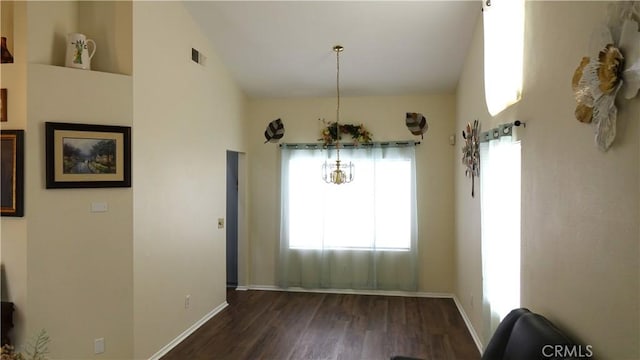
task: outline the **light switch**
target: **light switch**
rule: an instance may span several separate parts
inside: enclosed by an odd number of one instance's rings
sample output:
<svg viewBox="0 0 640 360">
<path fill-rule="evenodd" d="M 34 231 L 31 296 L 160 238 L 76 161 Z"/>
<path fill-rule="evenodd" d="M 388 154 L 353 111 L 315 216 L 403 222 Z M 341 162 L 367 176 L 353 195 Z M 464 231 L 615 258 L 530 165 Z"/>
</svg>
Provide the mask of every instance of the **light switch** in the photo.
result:
<svg viewBox="0 0 640 360">
<path fill-rule="evenodd" d="M 108 210 L 108 206 L 106 202 L 92 202 L 91 205 L 91 212 L 107 212 Z"/>
<path fill-rule="evenodd" d="M 218 229 L 220 229 L 224 228 L 224 218 L 218 218 Z"/>
</svg>

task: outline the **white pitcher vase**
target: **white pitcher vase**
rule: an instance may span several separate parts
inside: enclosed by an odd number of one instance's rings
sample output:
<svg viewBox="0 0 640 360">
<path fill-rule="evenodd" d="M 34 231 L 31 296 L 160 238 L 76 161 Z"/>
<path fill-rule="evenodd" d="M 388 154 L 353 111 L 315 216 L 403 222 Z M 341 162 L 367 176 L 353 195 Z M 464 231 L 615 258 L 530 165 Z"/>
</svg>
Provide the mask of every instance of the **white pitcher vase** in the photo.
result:
<svg viewBox="0 0 640 360">
<path fill-rule="evenodd" d="M 67 36 L 67 42 L 66 61 L 65 65 L 68 67 L 90 70 L 91 68 L 91 60 L 95 53 L 96 49 L 96 45 L 94 41 L 86 38 L 86 35 L 79 33 L 69 33 Z M 92 43 L 92 50 L 89 54 L 89 43 Z"/>
</svg>

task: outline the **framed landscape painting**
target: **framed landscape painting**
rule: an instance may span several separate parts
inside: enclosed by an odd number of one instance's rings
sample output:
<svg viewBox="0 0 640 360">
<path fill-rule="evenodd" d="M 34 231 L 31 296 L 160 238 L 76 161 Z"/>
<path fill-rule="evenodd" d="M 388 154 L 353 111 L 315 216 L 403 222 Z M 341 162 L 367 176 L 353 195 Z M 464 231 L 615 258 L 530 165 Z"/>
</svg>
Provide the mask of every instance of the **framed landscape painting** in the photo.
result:
<svg viewBox="0 0 640 360">
<path fill-rule="evenodd" d="M 1 160 L 0 177 L 1 181 L 0 188 L 1 216 L 23 217 L 24 211 L 24 130 L 1 130 L 0 152 Z"/>
<path fill-rule="evenodd" d="M 131 187 L 131 127 L 67 123 L 47 122 L 45 126 L 46 154 L 46 188 L 86 188 Z"/>
</svg>

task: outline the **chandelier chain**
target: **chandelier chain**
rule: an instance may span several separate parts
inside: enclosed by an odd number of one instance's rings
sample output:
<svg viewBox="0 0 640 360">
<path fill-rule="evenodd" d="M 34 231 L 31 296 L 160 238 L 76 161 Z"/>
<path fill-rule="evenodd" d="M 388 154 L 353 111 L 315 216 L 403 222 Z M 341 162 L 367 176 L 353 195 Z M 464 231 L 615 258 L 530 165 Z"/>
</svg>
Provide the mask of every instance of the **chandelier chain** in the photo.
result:
<svg viewBox="0 0 640 360">
<path fill-rule="evenodd" d="M 353 182 L 353 177 L 354 165 L 350 162 L 346 165 L 341 165 L 340 154 L 340 127 L 339 123 L 340 109 L 340 61 L 339 56 L 344 48 L 337 44 L 333 49 L 336 54 L 336 91 L 337 95 L 336 118 L 335 126 L 336 128 L 336 140 L 335 138 L 336 157 L 335 164 L 329 164 L 326 160 L 323 166 L 323 180 L 327 183 L 337 184 L 338 185 Z M 348 173 L 344 171 L 345 169 L 349 172 Z"/>
<path fill-rule="evenodd" d="M 340 102 L 340 88 L 339 84 L 340 80 L 340 63 L 339 59 L 340 51 L 336 51 L 336 59 L 337 57 L 336 66 L 336 70 L 337 68 L 336 75 L 336 81 L 337 99 L 336 120 L 336 125 L 339 126 L 338 124 L 339 120 Z M 337 141 L 339 139 L 339 135 L 338 137 Z"/>
</svg>

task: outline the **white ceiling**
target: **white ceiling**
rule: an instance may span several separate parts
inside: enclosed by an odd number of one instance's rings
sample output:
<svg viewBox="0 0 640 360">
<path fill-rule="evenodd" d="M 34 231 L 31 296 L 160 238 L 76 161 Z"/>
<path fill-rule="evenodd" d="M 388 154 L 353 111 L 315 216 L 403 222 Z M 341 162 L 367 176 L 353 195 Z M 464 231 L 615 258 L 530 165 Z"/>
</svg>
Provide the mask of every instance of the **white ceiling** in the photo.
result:
<svg viewBox="0 0 640 360">
<path fill-rule="evenodd" d="M 186 7 L 209 39 L 213 47 L 246 94 L 252 98 L 336 96 L 336 56 L 332 49 L 338 43 L 346 48 L 340 56 L 340 82 L 341 96 L 394 95 L 440 92 L 450 92 L 455 89 L 481 8 L 480 0 L 470 1 L 364 1 L 347 2 L 333 1 L 226 1 L 185 1 Z"/>
</svg>

